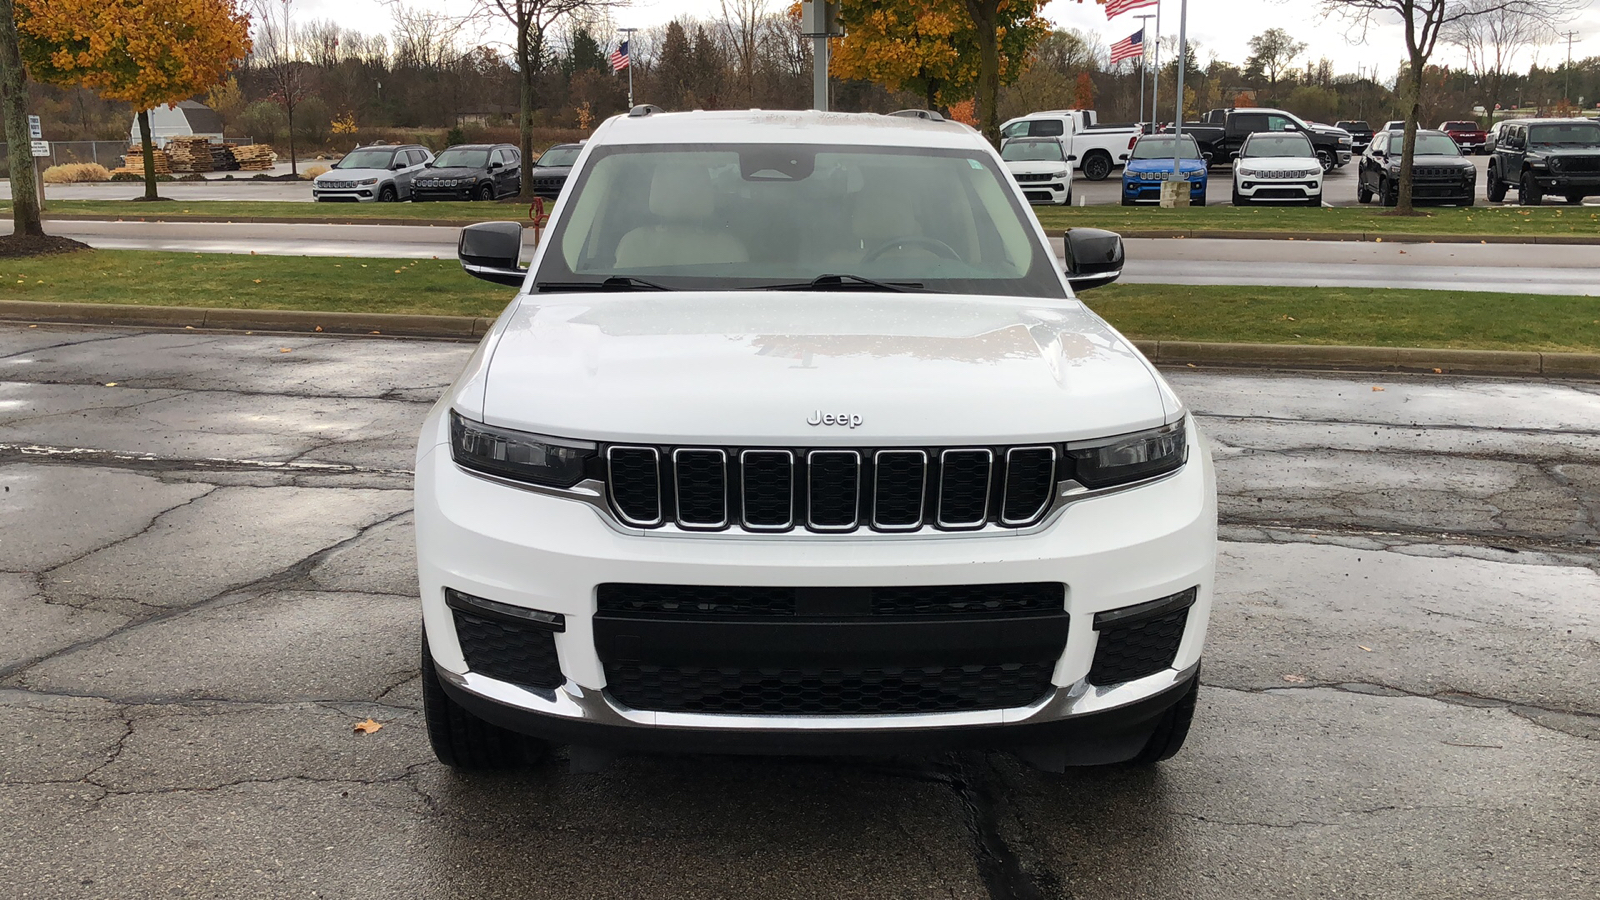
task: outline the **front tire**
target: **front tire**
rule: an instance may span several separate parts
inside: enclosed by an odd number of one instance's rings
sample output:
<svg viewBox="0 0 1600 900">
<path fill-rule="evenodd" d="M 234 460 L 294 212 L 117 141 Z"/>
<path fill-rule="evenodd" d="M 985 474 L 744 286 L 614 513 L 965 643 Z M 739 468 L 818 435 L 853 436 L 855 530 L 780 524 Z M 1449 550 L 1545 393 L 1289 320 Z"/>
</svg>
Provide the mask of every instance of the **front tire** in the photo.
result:
<svg viewBox="0 0 1600 900">
<path fill-rule="evenodd" d="M 1373 194 L 1371 190 L 1367 189 L 1363 183 L 1358 183 L 1357 190 L 1357 199 L 1359 204 L 1370 204 L 1373 198 Z"/>
<path fill-rule="evenodd" d="M 1398 186 L 1392 182 L 1386 179 L 1380 183 L 1379 190 L 1382 206 L 1393 208 L 1398 205 Z"/>
<path fill-rule="evenodd" d="M 421 671 L 424 715 L 430 743 L 436 756 L 441 763 L 461 771 L 475 771 L 513 768 L 534 761 L 543 747 L 537 741 L 486 722 L 459 705 L 444 692 L 424 633 L 421 656 Z"/>
<path fill-rule="evenodd" d="M 377 198 L 378 202 L 385 203 L 397 202 L 399 198 L 398 193 L 394 185 L 390 184 L 382 187 Z"/>
<path fill-rule="evenodd" d="M 1315 207 L 1319 208 L 1322 206 L 1323 198 L 1323 194 L 1319 192 L 1319 193 L 1309 198 L 1305 201 L 1305 205 L 1309 207 Z"/>
<path fill-rule="evenodd" d="M 1565 198 L 1569 204 L 1576 205 L 1581 205 L 1584 199 L 1584 194 L 1568 194 Z"/>
<path fill-rule="evenodd" d="M 1498 178 L 1495 170 L 1492 166 L 1487 170 L 1486 193 L 1487 199 L 1492 202 L 1503 202 L 1508 189 L 1508 184 Z"/>
<path fill-rule="evenodd" d="M 1242 207 L 1249 206 L 1251 202 L 1250 199 L 1245 197 L 1235 188 L 1232 194 L 1232 205 L 1236 207 Z"/>
<path fill-rule="evenodd" d="M 1086 178 L 1092 181 L 1101 181 L 1108 177 L 1112 169 L 1112 162 L 1108 155 L 1101 151 L 1091 153 L 1083 162 L 1083 171 Z"/>
<path fill-rule="evenodd" d="M 1524 172 L 1519 185 L 1519 200 L 1521 205 L 1535 206 L 1542 205 L 1543 194 L 1530 172 Z"/>
<path fill-rule="evenodd" d="M 485 184 L 479 187 L 476 193 L 476 199 L 480 201 L 493 201 L 495 198 L 495 192 L 492 185 Z"/>
<path fill-rule="evenodd" d="M 1191 727 L 1197 703 L 1199 676 L 1197 671 L 1189 689 L 1178 702 L 1162 716 L 1144 748 L 1129 764 L 1135 766 L 1148 766 L 1172 758 L 1181 750 Z"/>
</svg>

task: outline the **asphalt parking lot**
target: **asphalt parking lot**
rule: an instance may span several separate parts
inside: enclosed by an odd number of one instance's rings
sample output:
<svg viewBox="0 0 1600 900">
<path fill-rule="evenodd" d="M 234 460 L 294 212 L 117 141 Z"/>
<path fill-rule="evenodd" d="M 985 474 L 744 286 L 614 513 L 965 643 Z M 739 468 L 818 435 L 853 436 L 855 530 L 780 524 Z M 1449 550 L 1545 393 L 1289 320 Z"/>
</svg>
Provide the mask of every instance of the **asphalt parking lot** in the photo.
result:
<svg viewBox="0 0 1600 900">
<path fill-rule="evenodd" d="M 0 334 L 0 895 L 8 898 L 247 897 L 1412 898 L 1596 896 L 1600 878 L 1600 384 L 1421 376 L 1281 374 L 1181 369 L 1170 374 L 1213 442 L 1219 474 L 1224 541 L 1197 723 L 1185 753 L 1153 772 L 1116 769 L 1048 777 L 997 754 L 878 760 L 627 757 L 601 774 L 568 775 L 559 756 L 523 773 L 460 778 L 433 762 L 420 722 L 409 482 L 414 427 L 472 349 L 460 343 L 3 326 Z M 351 730 L 369 716 L 384 726 L 370 735 Z"/>
</svg>

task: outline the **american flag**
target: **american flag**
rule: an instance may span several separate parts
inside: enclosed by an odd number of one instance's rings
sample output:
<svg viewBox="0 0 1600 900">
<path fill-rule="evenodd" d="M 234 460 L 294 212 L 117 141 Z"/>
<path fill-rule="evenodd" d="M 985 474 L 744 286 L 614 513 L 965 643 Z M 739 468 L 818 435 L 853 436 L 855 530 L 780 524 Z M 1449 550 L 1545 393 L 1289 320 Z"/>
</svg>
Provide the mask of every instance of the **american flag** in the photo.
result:
<svg viewBox="0 0 1600 900">
<path fill-rule="evenodd" d="M 1105 9 L 1108 20 L 1134 9 L 1158 5 L 1159 0 L 1108 0 Z"/>
<path fill-rule="evenodd" d="M 625 41 L 621 42 L 617 49 L 610 55 L 609 60 L 614 72 L 630 67 L 630 60 L 629 41 Z"/>
<path fill-rule="evenodd" d="M 1110 49 L 1110 61 L 1113 65 L 1125 59 L 1140 57 L 1144 53 L 1143 40 L 1143 28 L 1128 37 L 1112 45 Z"/>
</svg>

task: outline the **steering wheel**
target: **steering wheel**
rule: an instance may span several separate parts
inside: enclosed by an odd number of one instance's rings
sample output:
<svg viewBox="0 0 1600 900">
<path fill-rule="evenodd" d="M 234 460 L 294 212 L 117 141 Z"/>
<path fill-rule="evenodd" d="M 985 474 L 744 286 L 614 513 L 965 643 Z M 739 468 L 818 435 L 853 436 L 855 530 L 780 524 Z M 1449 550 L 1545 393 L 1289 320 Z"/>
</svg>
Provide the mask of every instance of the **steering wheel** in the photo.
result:
<svg viewBox="0 0 1600 900">
<path fill-rule="evenodd" d="M 861 261 L 865 263 L 875 261 L 890 250 L 907 245 L 923 247 L 944 259 L 959 261 L 960 257 L 958 253 L 946 243 L 936 238 L 924 236 L 906 236 L 887 241 L 870 252 Z"/>
</svg>

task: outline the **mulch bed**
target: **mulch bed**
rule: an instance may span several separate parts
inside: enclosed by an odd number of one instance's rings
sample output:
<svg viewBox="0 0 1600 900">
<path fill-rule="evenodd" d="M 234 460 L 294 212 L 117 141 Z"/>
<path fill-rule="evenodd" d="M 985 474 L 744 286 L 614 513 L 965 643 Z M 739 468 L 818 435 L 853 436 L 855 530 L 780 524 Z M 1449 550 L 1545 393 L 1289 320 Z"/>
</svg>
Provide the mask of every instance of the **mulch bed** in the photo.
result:
<svg viewBox="0 0 1600 900">
<path fill-rule="evenodd" d="M 31 257 L 73 252 L 90 249 L 89 245 L 67 238 L 47 235 L 41 236 L 17 235 L 0 236 L 0 258 L 16 258 Z"/>
</svg>

